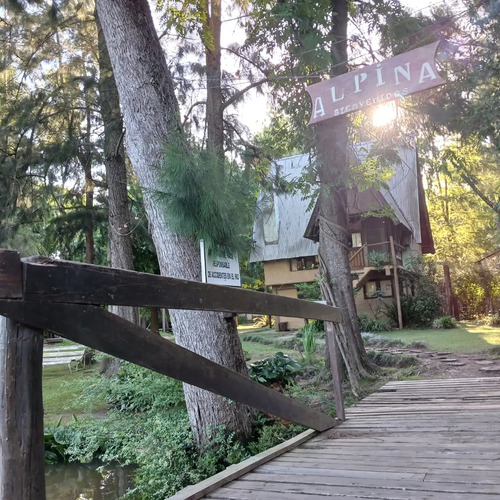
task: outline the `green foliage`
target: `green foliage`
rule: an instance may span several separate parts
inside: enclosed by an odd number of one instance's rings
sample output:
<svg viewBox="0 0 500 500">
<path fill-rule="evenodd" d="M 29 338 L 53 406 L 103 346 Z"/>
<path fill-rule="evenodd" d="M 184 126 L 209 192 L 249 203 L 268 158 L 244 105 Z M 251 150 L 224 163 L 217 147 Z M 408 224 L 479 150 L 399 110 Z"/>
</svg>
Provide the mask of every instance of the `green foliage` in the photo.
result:
<svg viewBox="0 0 500 500">
<path fill-rule="evenodd" d="M 387 252 L 369 251 L 368 254 L 368 262 L 369 266 L 376 267 L 374 268 L 381 269 L 385 265 L 390 264 L 390 257 Z"/>
<path fill-rule="evenodd" d="M 402 347 L 406 344 L 400 339 L 394 338 L 387 338 L 382 336 L 367 332 L 362 332 L 361 335 L 365 345 L 373 347 Z"/>
<path fill-rule="evenodd" d="M 67 447 L 65 444 L 65 438 L 66 428 L 61 426 L 61 419 L 53 426 L 45 428 L 44 433 L 45 464 L 53 464 L 67 461 Z"/>
<path fill-rule="evenodd" d="M 164 410 L 184 403 L 184 396 L 181 382 L 150 370 L 148 370 L 132 363 L 124 362 L 122 366 L 122 370 L 115 378 L 113 384 L 105 384 L 104 390 L 107 402 L 119 411 L 132 412 L 155 410 Z"/>
<path fill-rule="evenodd" d="M 419 362 L 417 356 L 412 356 L 397 354 L 393 354 L 385 352 L 373 351 L 368 351 L 368 354 L 375 363 L 379 366 L 401 368 L 405 368 L 418 365 Z"/>
<path fill-rule="evenodd" d="M 450 316 L 443 316 L 443 317 L 436 318 L 432 324 L 432 327 L 438 329 L 449 329 L 456 328 L 457 324 L 456 319 Z"/>
<path fill-rule="evenodd" d="M 378 318 L 372 317 L 365 313 L 358 314 L 358 320 L 361 332 L 375 332 L 388 331 L 392 329 L 391 325 L 389 321 Z"/>
<path fill-rule="evenodd" d="M 198 241 L 203 240 L 210 251 L 217 253 L 229 249 L 243 254 L 248 248 L 249 239 L 245 238 L 253 221 L 254 209 L 256 198 L 250 181 L 237 168 L 222 160 L 217 154 L 186 145 L 181 139 L 173 140 L 166 150 L 164 164 L 161 170 L 161 184 L 156 194 L 158 201 L 163 204 L 170 228 L 177 234 L 192 238 Z"/>
<path fill-rule="evenodd" d="M 270 328 L 275 325 L 275 320 L 274 316 L 264 315 L 260 315 L 262 316 L 258 316 L 253 319 L 253 325 L 258 328 L 268 327 Z"/>
<path fill-rule="evenodd" d="M 196 483 L 223 470 L 227 467 L 279 443 L 301 431 L 301 427 L 281 424 L 262 416 L 258 418 L 250 443 L 243 443 L 222 427 L 212 429 L 210 445 L 201 450 L 197 449 L 189 428 L 189 423 L 179 383 L 140 367 L 125 362 L 123 371 L 117 378 L 97 380 L 93 393 L 105 392 L 114 401 L 122 397 L 127 404 L 118 404 L 103 418 L 95 419 L 90 417 L 75 419 L 64 427 L 59 425 L 47 430 L 47 448 L 52 453 L 46 456 L 51 460 L 65 460 L 87 462 L 98 460 L 104 463 L 113 462 L 136 466 L 135 487 L 125 498 L 148 500 L 161 500 L 172 495 L 178 490 L 190 484 Z"/>
<path fill-rule="evenodd" d="M 487 325 L 492 327 L 496 327 L 500 326 L 500 313 L 496 313 L 492 315 L 488 317 L 487 316 L 486 323 Z"/>
<path fill-rule="evenodd" d="M 285 387 L 293 383 L 295 376 L 301 373 L 301 368 L 298 362 L 279 351 L 276 355 L 257 362 L 250 365 L 249 372 L 251 378 L 262 384 L 269 386 L 276 384 Z"/>
<path fill-rule="evenodd" d="M 247 334 L 242 337 L 242 341 L 253 342 L 262 343 L 260 344 L 267 345 L 273 345 L 274 341 L 261 335 L 255 335 Z"/>
<path fill-rule="evenodd" d="M 317 343 L 318 333 L 317 326 L 313 323 L 307 323 L 303 328 L 303 333 L 302 342 L 304 350 L 305 357 L 307 362 L 312 361 L 316 354 Z"/>
<path fill-rule="evenodd" d="M 421 263 L 417 262 L 408 262 L 406 268 L 400 275 L 400 288 L 403 292 L 401 296 L 401 307 L 403 326 L 423 327 L 427 327 L 431 326 L 433 321 L 438 315 L 441 310 L 442 304 L 442 296 L 436 284 L 429 275 L 424 272 Z M 398 314 L 396 300 L 391 304 L 386 305 L 385 314 L 394 325 L 398 325 Z"/>
<path fill-rule="evenodd" d="M 296 283 L 295 286 L 298 292 L 298 297 L 302 299 L 315 301 L 322 300 L 321 292 L 320 287 L 319 280 L 315 279 L 312 283 Z"/>
<path fill-rule="evenodd" d="M 462 307 L 462 313 L 467 319 L 477 318 L 483 315 L 488 314 L 500 308 L 500 278 L 497 274 L 477 265 L 464 266 L 458 271 L 454 281 L 454 291 L 457 296 Z"/>
</svg>

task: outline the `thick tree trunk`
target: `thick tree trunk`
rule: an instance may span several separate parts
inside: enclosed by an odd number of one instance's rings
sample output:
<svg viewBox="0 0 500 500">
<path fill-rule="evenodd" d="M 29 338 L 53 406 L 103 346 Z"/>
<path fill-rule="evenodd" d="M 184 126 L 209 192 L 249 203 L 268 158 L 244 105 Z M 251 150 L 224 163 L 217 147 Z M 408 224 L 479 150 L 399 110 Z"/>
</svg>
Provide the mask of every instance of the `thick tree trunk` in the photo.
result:
<svg viewBox="0 0 500 500">
<path fill-rule="evenodd" d="M 100 77 L 99 82 L 99 103 L 104 126 L 104 160 L 108 189 L 108 226 L 109 266 L 121 269 L 134 270 L 132 243 L 132 232 L 127 187 L 127 174 L 123 142 L 123 121 L 120 108 L 118 94 L 101 25 L 97 13 L 95 19 L 98 32 L 98 42 Z M 109 306 L 109 311 L 135 324 L 139 324 L 139 313 L 138 308 L 123 306 Z"/>
<path fill-rule="evenodd" d="M 353 392 L 357 394 L 359 386 L 359 376 L 368 377 L 375 367 L 368 359 L 360 333 L 353 291 L 349 260 L 349 246 L 348 213 L 345 184 L 347 177 L 348 160 L 347 156 L 348 136 L 348 120 L 345 116 L 319 123 L 315 128 L 319 162 L 318 170 L 321 189 L 319 200 L 319 252 L 322 295 L 329 304 L 340 308 L 343 313 L 343 321 L 334 325 L 337 340 Z M 333 75 L 341 74 L 347 71 L 347 38 L 348 4 L 347 0 L 332 0 L 333 22 L 332 30 L 333 40 L 331 53 Z"/>
<path fill-rule="evenodd" d="M 113 68 L 127 131 L 126 138 L 127 150 L 144 193 L 144 202 L 162 274 L 170 276 L 199 281 L 201 276 L 199 249 L 195 241 L 173 234 L 169 228 L 164 209 L 158 201 L 156 191 L 161 184 L 158 173 L 164 160 L 165 146 L 180 134 L 179 114 L 171 77 L 156 33 L 147 0 L 124 0 L 120 2 L 109 0 L 97 0 L 97 7 Z M 243 354 L 234 321 L 226 321 L 220 313 L 207 312 L 171 311 L 171 318 L 176 341 L 181 345 L 241 373 L 247 372 Z M 189 418 L 194 435 L 200 445 L 210 442 L 210 427 L 224 425 L 228 430 L 247 435 L 251 427 L 251 419 L 248 408 L 186 384 L 184 387 Z"/>
<path fill-rule="evenodd" d="M 357 394 L 359 386 L 359 376 L 369 377 L 374 367 L 367 357 L 360 331 L 354 297 L 349 261 L 349 240 L 346 190 L 343 184 L 347 171 L 347 119 L 337 117 L 333 122 L 315 128 L 320 159 L 320 167 L 321 191 L 319 201 L 319 232 L 320 283 L 324 299 L 330 304 L 340 308 L 343 314 L 342 322 L 334 324 L 337 340 L 353 392 Z"/>
</svg>

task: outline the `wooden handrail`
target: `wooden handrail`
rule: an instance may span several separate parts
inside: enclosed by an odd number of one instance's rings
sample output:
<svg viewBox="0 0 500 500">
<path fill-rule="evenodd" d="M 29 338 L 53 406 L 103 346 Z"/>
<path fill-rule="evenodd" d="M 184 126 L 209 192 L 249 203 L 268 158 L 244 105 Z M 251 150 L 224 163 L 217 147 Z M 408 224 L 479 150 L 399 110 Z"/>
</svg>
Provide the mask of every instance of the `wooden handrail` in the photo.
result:
<svg viewBox="0 0 500 500">
<path fill-rule="evenodd" d="M 239 313 L 268 314 L 340 322 L 342 315 L 338 308 L 304 300 L 280 296 L 267 293 L 185 280 L 100 266 L 40 258 L 23 259 L 24 300 L 58 303 L 121 305 L 175 309 L 204 310 Z"/>
<path fill-rule="evenodd" d="M 308 407 L 250 379 L 104 310 L 100 305 L 108 304 L 271 314 L 325 320 L 331 356 L 336 352 L 332 323 L 342 319 L 339 309 L 322 304 L 258 292 L 78 263 L 39 258 L 20 259 L 17 252 L 0 250 L 0 314 L 10 319 L 1 323 L 0 362 L 0 420 L 8 424 L 0 436 L 0 499 L 4 498 L 5 487 L 17 500 L 44 499 L 43 454 L 43 414 L 40 383 L 42 330 L 48 330 L 72 340 L 261 410 L 320 431 L 333 427 L 338 424 L 339 420 Z M 339 369 L 334 358 L 332 368 L 337 416 L 344 418 Z M 31 420 L 19 419 L 19 408 L 23 408 L 23 413 L 30 416 Z M 35 359 L 29 366 L 11 360 Z M 19 453 L 19 441 L 26 444 L 24 451 Z"/>
<path fill-rule="evenodd" d="M 350 262 L 355 259 L 356 256 L 359 255 L 360 251 L 361 253 L 367 245 L 365 244 L 364 244 L 350 257 L 349 258 L 349 262 Z"/>
</svg>

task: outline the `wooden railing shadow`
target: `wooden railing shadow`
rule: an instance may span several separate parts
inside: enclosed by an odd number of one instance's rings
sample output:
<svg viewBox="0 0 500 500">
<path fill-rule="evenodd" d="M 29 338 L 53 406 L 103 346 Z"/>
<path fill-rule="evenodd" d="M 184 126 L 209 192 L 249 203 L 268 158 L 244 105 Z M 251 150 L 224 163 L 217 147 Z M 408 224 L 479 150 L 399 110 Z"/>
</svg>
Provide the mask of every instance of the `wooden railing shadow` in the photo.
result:
<svg viewBox="0 0 500 500">
<path fill-rule="evenodd" d="M 1 451 L 0 474 L 0 500 L 45 499 L 43 433 L 42 370 L 43 330 L 47 330 L 74 341 L 215 393 L 268 413 L 322 432 L 336 425 L 344 416 L 337 352 L 332 328 L 327 328 L 332 370 L 337 419 L 312 409 L 246 377 L 106 311 L 102 305 L 117 305 L 278 315 L 323 320 L 327 322 L 340 322 L 341 314 L 338 309 L 327 305 L 258 292 L 78 263 L 40 258 L 20 259 L 18 252 L 0 249 L 0 315 L 7 317 L 0 326 L 0 437 Z"/>
</svg>

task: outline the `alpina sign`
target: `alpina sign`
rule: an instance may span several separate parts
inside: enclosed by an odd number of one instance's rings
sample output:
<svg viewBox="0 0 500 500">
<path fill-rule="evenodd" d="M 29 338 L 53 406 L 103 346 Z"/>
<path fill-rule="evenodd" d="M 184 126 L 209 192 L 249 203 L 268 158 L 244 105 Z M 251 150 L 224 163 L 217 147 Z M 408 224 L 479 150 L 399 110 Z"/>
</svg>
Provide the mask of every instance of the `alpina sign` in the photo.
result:
<svg viewBox="0 0 500 500">
<path fill-rule="evenodd" d="M 338 116 L 361 110 L 369 106 L 404 97 L 445 83 L 438 73 L 435 64 L 435 54 L 439 41 L 399 55 L 376 64 L 338 76 L 329 80 L 312 85 L 307 88 L 312 100 L 312 114 L 309 125 Z"/>
</svg>

